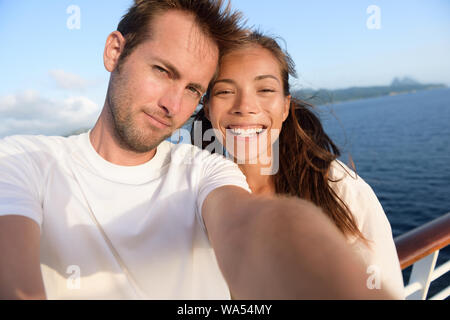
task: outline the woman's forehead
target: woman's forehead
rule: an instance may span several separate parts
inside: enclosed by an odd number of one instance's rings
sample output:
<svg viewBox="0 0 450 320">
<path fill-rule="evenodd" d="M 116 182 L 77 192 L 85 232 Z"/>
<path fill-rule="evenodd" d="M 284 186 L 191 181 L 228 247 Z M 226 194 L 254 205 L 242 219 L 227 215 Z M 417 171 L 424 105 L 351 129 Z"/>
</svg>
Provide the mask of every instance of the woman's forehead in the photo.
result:
<svg viewBox="0 0 450 320">
<path fill-rule="evenodd" d="M 231 51 L 223 56 L 220 62 L 220 68 L 219 75 L 238 73 L 252 73 L 271 74 L 278 77 L 281 77 L 281 67 L 279 62 L 272 52 L 269 50 L 260 46 L 254 45 Z"/>
</svg>

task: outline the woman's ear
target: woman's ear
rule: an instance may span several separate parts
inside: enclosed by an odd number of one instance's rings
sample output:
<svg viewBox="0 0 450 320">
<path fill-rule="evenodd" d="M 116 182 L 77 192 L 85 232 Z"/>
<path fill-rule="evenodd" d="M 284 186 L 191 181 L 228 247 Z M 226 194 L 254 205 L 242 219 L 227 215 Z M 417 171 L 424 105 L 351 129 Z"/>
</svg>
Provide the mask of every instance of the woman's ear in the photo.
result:
<svg viewBox="0 0 450 320">
<path fill-rule="evenodd" d="M 285 102 L 283 112 L 283 123 L 286 120 L 289 115 L 291 103 L 291 100 L 292 98 L 290 94 L 289 96 L 285 97 Z"/>
<path fill-rule="evenodd" d="M 108 37 L 106 41 L 103 58 L 104 60 L 104 65 L 107 71 L 112 72 L 116 69 L 121 55 L 125 46 L 126 41 L 122 34 L 118 31 L 113 31 Z"/>
</svg>

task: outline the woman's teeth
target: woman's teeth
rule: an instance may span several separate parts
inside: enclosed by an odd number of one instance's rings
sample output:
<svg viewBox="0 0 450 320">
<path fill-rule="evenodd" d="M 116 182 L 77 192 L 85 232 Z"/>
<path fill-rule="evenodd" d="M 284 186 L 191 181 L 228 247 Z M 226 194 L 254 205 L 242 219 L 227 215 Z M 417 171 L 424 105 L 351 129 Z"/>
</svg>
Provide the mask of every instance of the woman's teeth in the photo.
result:
<svg viewBox="0 0 450 320">
<path fill-rule="evenodd" d="M 261 133 L 265 129 L 261 128 L 244 129 L 240 128 L 230 128 L 226 130 L 228 131 L 234 135 L 244 137 L 249 137 L 254 136 Z"/>
</svg>

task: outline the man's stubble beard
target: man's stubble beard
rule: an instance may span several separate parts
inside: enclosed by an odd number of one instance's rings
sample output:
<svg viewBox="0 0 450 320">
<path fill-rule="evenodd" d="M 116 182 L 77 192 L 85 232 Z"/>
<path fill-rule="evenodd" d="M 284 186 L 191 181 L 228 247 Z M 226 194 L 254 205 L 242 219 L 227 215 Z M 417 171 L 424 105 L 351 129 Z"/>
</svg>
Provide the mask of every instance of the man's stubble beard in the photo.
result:
<svg viewBox="0 0 450 320">
<path fill-rule="evenodd" d="M 157 148 L 160 143 L 171 136 L 172 132 L 159 138 L 151 131 L 149 127 L 145 128 L 140 128 L 133 119 L 139 114 L 134 114 L 131 108 L 130 96 L 126 93 L 111 94 L 118 91 L 113 87 L 108 94 L 108 103 L 111 122 L 114 137 L 121 147 L 127 150 L 137 153 L 148 153 Z"/>
</svg>

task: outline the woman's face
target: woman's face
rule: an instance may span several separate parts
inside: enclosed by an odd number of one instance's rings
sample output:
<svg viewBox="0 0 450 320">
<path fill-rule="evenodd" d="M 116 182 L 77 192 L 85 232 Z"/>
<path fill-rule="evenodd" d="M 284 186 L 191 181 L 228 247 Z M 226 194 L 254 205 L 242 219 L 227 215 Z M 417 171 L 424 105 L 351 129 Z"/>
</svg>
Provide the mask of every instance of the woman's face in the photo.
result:
<svg viewBox="0 0 450 320">
<path fill-rule="evenodd" d="M 219 76 L 213 84 L 209 100 L 205 108 L 206 113 L 214 129 L 218 130 L 222 136 L 224 145 L 229 153 L 237 160 L 241 161 L 254 160 L 263 153 L 270 155 L 271 144 L 276 141 L 283 124 L 289 114 L 290 96 L 286 97 L 284 93 L 280 66 L 277 60 L 269 50 L 256 46 L 252 46 L 247 48 L 234 51 L 224 56 L 221 61 Z"/>
</svg>

